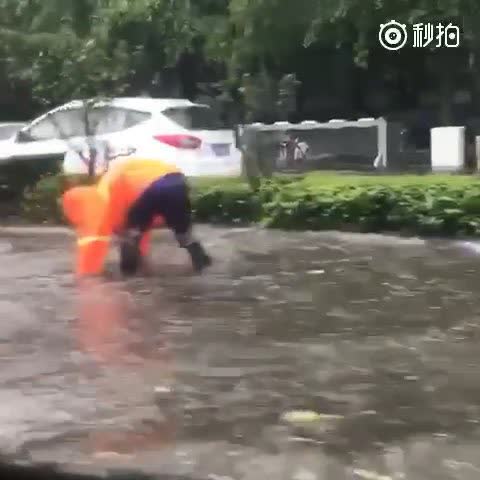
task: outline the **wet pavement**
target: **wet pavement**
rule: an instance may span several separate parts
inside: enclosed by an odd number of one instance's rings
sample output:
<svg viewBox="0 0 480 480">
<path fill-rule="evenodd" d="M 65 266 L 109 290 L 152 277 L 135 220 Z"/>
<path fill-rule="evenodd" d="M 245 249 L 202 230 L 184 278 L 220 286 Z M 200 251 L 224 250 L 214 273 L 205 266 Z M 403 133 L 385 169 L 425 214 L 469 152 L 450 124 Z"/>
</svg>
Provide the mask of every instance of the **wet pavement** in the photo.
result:
<svg viewBox="0 0 480 480">
<path fill-rule="evenodd" d="M 203 227 L 198 232 L 217 261 L 212 269 L 201 277 L 191 275 L 184 252 L 166 235 L 158 235 L 152 256 L 152 276 L 124 281 L 117 277 L 114 251 L 106 278 L 93 293 L 76 288 L 71 272 L 73 238 L 61 229 L 0 229 L 0 386 L 0 451 L 35 462 L 58 462 L 69 470 L 102 471 L 106 468 L 130 468 L 202 478 L 323 480 L 370 479 L 480 479 L 479 441 L 480 437 L 480 300 L 477 294 L 480 265 L 480 252 L 475 244 L 334 233 L 286 233 L 253 229 L 228 230 Z M 322 414 L 314 420 L 297 418 L 295 411 L 309 410 Z"/>
</svg>

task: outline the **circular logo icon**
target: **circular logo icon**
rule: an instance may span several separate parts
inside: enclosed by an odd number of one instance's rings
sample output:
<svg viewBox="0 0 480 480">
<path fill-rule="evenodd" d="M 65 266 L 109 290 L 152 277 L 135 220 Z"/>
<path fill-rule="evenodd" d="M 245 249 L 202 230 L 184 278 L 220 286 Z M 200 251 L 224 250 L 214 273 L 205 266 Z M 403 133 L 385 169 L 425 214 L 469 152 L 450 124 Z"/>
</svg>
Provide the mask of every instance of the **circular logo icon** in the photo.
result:
<svg viewBox="0 0 480 480">
<path fill-rule="evenodd" d="M 395 51 L 400 49 L 404 47 L 407 41 L 408 37 L 407 32 L 406 25 L 399 23 L 394 20 L 392 20 L 385 24 L 381 24 L 379 30 L 378 37 L 380 45 L 384 48 L 388 50 Z"/>
</svg>

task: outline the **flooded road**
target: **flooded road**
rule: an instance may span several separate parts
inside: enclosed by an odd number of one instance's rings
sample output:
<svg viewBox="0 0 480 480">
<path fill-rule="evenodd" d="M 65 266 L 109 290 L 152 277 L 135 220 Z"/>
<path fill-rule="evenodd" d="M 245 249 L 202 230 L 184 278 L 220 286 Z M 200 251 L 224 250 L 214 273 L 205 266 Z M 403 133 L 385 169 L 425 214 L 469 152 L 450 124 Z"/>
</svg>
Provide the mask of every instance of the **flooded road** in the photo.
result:
<svg viewBox="0 0 480 480">
<path fill-rule="evenodd" d="M 480 300 L 478 293 L 480 254 L 472 244 L 335 233 L 287 233 L 247 229 L 229 230 L 204 227 L 198 232 L 217 262 L 203 277 L 190 275 L 186 256 L 167 235 L 160 235 L 154 245 L 151 276 L 125 281 L 117 278 L 113 254 L 107 277 L 97 291 L 97 296 L 86 300 L 75 286 L 71 272 L 72 237 L 63 230 L 5 230 L 0 231 L 0 360 L 0 449 L 6 453 L 36 462 L 55 461 L 69 469 L 100 471 L 105 468 L 130 468 L 202 478 L 323 480 L 370 479 L 480 479 L 479 439 L 480 435 Z M 316 419 L 300 419 L 297 410 L 321 413 Z"/>
</svg>

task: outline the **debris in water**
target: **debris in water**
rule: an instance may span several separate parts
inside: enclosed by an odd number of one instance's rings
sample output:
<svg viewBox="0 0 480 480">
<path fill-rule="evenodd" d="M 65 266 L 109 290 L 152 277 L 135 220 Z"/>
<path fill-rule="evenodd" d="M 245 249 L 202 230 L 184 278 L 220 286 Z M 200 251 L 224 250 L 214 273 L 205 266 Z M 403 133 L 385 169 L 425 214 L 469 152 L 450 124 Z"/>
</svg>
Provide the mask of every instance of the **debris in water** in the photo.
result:
<svg viewBox="0 0 480 480">
<path fill-rule="evenodd" d="M 207 478 L 209 479 L 207 480 L 233 480 L 233 478 L 229 476 L 212 474 L 209 474 Z"/>
<path fill-rule="evenodd" d="M 117 452 L 111 451 L 102 451 L 104 452 L 99 452 L 95 453 L 94 458 L 99 459 L 108 459 L 127 460 L 133 457 L 131 456 L 133 455 L 125 454 L 121 454 Z"/>
<path fill-rule="evenodd" d="M 154 401 L 157 407 L 161 409 L 164 413 L 171 412 L 175 408 L 174 403 L 174 393 L 173 389 L 166 385 L 162 385 L 154 387 Z"/>
<path fill-rule="evenodd" d="M 317 479 L 317 475 L 309 470 L 302 468 L 296 472 L 293 477 L 293 480 L 315 480 Z"/>
<path fill-rule="evenodd" d="M 365 470 L 355 469 L 354 469 L 353 473 L 359 478 L 366 480 L 393 480 L 393 478 L 389 476 L 385 475 L 381 475 L 375 472 Z"/>
<path fill-rule="evenodd" d="M 317 270 L 311 270 L 307 272 L 307 274 L 314 275 L 320 275 L 325 273 L 325 270 L 321 269 Z"/>
<path fill-rule="evenodd" d="M 319 421 L 324 420 L 339 420 L 345 418 L 340 415 L 333 415 L 321 414 L 313 411 L 305 410 L 303 411 L 299 410 L 297 411 L 289 411 L 282 415 L 282 420 L 288 423 L 296 424 L 303 423 L 307 423 Z"/>
</svg>

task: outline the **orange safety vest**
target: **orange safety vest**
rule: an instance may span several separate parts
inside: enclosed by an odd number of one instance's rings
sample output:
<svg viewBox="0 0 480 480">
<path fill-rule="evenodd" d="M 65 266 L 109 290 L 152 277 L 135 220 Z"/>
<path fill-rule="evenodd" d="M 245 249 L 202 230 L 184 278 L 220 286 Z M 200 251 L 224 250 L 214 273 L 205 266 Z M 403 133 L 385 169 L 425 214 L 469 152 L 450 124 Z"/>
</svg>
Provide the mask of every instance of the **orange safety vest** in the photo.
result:
<svg viewBox="0 0 480 480">
<path fill-rule="evenodd" d="M 102 177 L 96 186 L 83 186 L 71 188 L 63 196 L 63 209 L 66 217 L 75 228 L 77 233 L 77 252 L 76 271 L 79 276 L 101 273 L 108 252 L 112 234 L 120 231 L 123 227 L 126 217 L 131 206 L 147 187 L 154 181 L 170 173 L 180 173 L 179 169 L 172 165 L 155 160 L 129 159 L 112 165 L 111 169 Z M 151 234 L 147 232 L 142 239 L 141 246 L 142 256 L 148 252 Z M 159 226 L 163 223 L 161 219 L 156 219 L 155 226 Z"/>
</svg>

